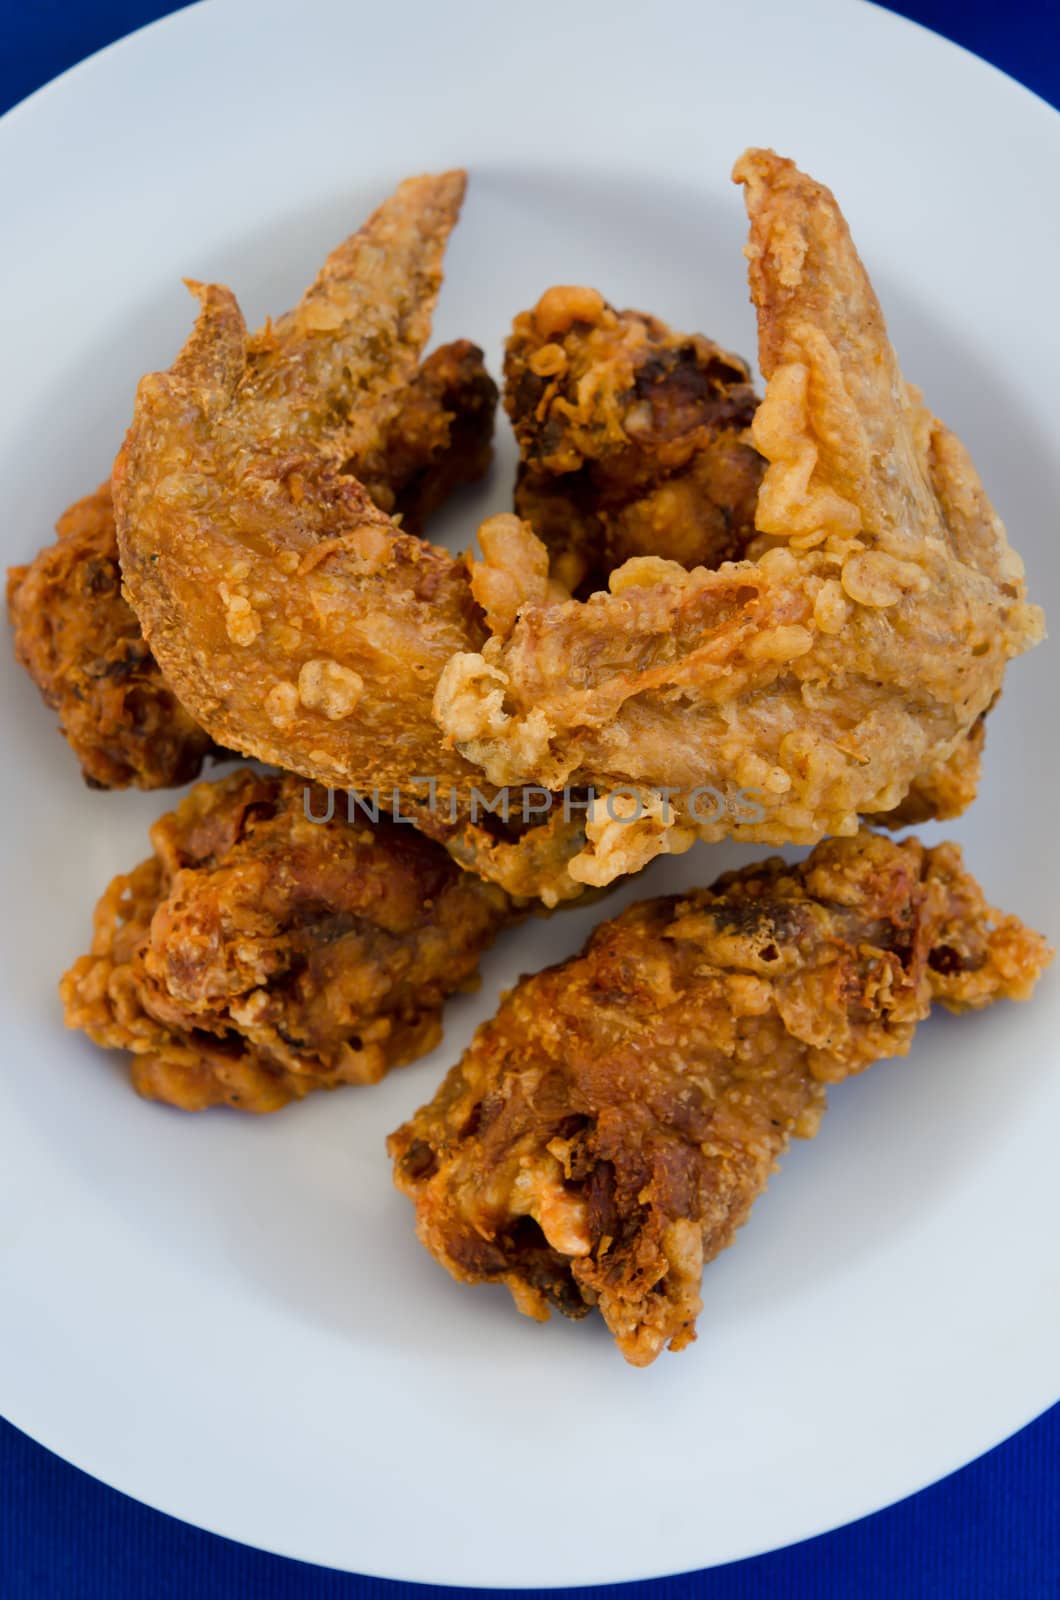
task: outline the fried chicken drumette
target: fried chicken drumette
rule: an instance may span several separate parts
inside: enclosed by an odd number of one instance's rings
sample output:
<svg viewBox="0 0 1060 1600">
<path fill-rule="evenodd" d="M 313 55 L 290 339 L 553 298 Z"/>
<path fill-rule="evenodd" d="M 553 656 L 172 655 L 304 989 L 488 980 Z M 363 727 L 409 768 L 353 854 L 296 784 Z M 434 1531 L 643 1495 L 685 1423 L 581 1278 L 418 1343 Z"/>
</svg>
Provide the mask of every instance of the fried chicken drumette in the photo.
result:
<svg viewBox="0 0 1060 1600">
<path fill-rule="evenodd" d="M 742 558 L 755 532 L 755 506 L 765 464 L 747 433 L 758 403 L 746 363 L 703 336 L 675 333 L 654 316 L 614 309 L 593 289 L 557 286 L 545 292 L 534 309 L 516 317 L 506 350 L 504 402 L 521 451 L 514 507 L 549 549 L 554 570 L 574 593 L 606 586 L 608 574 L 631 557 L 655 555 L 689 568 Z"/>
<path fill-rule="evenodd" d="M 69 508 L 57 523 L 58 541 L 42 549 L 31 564 L 9 568 L 7 596 L 17 658 L 33 678 L 79 760 L 87 783 L 100 788 L 177 786 L 192 780 L 215 748 L 209 736 L 182 707 L 167 684 L 145 640 L 136 614 L 123 596 L 110 482 Z M 348 465 L 378 505 L 400 517 L 404 527 L 415 535 L 458 486 L 481 477 L 489 466 L 497 391 L 483 364 L 482 352 L 467 340 L 441 346 L 424 361 L 399 397 L 399 411 L 391 417 L 388 395 L 382 431 L 368 433 L 363 460 L 353 456 Z"/>
<path fill-rule="evenodd" d="M 439 1089 L 439 1093 L 389 1140 L 397 1186 L 415 1202 L 418 1237 L 458 1280 L 504 1282 L 521 1311 L 544 1320 L 551 1306 L 577 1318 L 598 1307 L 627 1361 L 646 1365 L 667 1345 L 678 1351 L 694 1339 L 703 1266 L 732 1241 L 791 1136 L 812 1137 L 825 1108 L 827 1088 L 883 1057 L 904 1054 L 933 1001 L 957 1012 L 1028 995 L 1051 954 L 1042 938 L 987 904 L 952 843 L 932 849 L 863 831 L 855 838 L 826 840 L 798 867 L 776 858 L 721 877 L 712 889 L 640 903 L 598 927 L 580 956 L 519 983 Z"/>
<path fill-rule="evenodd" d="M 150 830 L 154 855 L 112 882 L 97 906 L 92 948 L 63 978 L 60 987 L 68 1027 L 82 1029 L 100 1046 L 131 1051 L 133 1084 L 141 1094 L 191 1111 L 222 1103 L 257 1112 L 272 1111 L 314 1089 L 369 1082 L 433 1049 L 441 1038 L 440 1013 L 448 995 L 475 986 L 479 957 L 515 913 L 503 891 L 459 870 L 443 850 L 405 825 L 347 820 L 345 796 L 329 796 L 293 777 L 242 770 L 220 781 L 200 784 Z"/>
</svg>

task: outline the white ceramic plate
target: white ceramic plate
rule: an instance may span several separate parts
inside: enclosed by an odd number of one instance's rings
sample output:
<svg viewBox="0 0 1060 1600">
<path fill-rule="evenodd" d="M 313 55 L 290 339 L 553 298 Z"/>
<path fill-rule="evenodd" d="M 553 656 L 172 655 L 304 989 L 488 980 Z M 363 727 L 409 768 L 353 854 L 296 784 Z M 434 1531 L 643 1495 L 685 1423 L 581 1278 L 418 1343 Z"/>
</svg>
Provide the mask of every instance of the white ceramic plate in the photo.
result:
<svg viewBox="0 0 1060 1600">
<path fill-rule="evenodd" d="M 617 1580 L 701 1567 L 796 1541 L 875 1509 L 960 1466 L 1058 1397 L 1057 1037 L 1060 983 L 1046 979 L 1034 1005 L 930 1023 L 907 1062 L 881 1066 L 837 1092 L 817 1142 L 793 1150 L 736 1247 L 709 1269 L 698 1345 L 643 1372 L 625 1367 L 600 1326 L 524 1321 L 502 1291 L 458 1289 L 414 1242 L 409 1206 L 391 1189 L 383 1136 L 426 1097 L 514 976 L 579 946 L 595 913 L 578 911 L 505 939 L 486 963 L 482 995 L 452 1004 L 444 1048 L 377 1088 L 319 1097 L 270 1119 L 172 1114 L 131 1095 L 120 1063 L 63 1032 L 54 983 L 86 942 L 93 900 L 112 873 L 144 854 L 146 826 L 168 797 L 88 793 L 32 687 L 3 654 L 0 1258 L 0 1406 L 18 1426 L 111 1485 L 206 1528 L 295 1557 L 405 1579 L 523 1586 Z M 773 144 L 835 188 L 877 282 L 907 373 L 970 445 L 1029 565 L 1034 594 L 1060 612 L 1056 508 L 1060 501 L 1060 332 L 1054 313 L 1060 258 L 1055 195 L 1060 118 L 1010 81 L 930 34 L 864 4 L 539 2 L 534 5 L 213 0 L 140 33 L 42 91 L 0 124 L 4 347 L 0 442 L 6 559 L 28 559 L 62 508 L 107 472 L 141 371 L 168 364 L 191 321 L 182 273 L 234 284 L 252 323 L 292 302 L 324 254 L 407 172 L 466 163 L 474 181 L 449 259 L 436 337 L 474 336 L 497 366 L 507 322 L 551 281 L 583 281 L 748 352 L 755 346 L 742 262 L 743 206 L 727 172 L 746 143 Z M 976 808 L 953 830 L 994 898 L 1058 935 L 1056 669 L 1047 646 L 1014 666 L 990 731 L 986 779 Z M 648 872 L 636 895 L 703 880 L 754 852 L 704 848 Z M 514 456 L 506 429 L 492 485 L 448 518 L 453 541 L 509 499 Z"/>
</svg>

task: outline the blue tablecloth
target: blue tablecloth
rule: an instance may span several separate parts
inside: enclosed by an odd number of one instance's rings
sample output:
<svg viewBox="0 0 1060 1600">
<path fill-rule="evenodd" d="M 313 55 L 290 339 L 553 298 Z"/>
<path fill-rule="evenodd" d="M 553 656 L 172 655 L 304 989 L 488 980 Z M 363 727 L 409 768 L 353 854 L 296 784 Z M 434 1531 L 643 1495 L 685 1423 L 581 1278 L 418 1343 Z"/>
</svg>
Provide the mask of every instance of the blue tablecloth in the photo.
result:
<svg viewBox="0 0 1060 1600">
<path fill-rule="evenodd" d="M 761 1558 L 656 1583 L 568 1593 L 642 1600 L 649 1594 L 669 1600 L 694 1594 L 714 1600 L 968 1600 L 1032 1600 L 1060 1597 L 1060 1406 L 961 1472 L 906 1501 L 837 1532 Z M 346 1576 L 260 1553 L 193 1529 L 107 1489 L 0 1421 L 0 1600 L 305 1600 L 424 1600 L 461 1593 Z M 35 0 L 27 6 L 4 0 L 0 30 L 0 112 L 87 54 L 177 6 L 157 0 Z M 964 44 L 1060 107 L 1060 7 L 1052 0 L 910 0 L 892 8 Z"/>
</svg>

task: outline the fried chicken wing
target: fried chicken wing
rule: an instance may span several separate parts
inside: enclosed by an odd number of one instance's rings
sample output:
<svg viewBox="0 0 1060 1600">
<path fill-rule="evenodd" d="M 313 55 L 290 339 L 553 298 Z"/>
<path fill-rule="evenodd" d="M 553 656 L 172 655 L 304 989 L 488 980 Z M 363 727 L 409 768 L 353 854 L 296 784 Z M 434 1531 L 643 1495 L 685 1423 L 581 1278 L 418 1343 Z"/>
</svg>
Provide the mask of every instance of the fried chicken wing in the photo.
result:
<svg viewBox="0 0 1060 1600">
<path fill-rule="evenodd" d="M 758 403 L 746 364 L 705 337 L 674 333 L 656 318 L 633 311 L 616 311 L 594 289 L 558 287 L 546 291 L 534 309 L 516 317 L 505 354 L 505 403 L 521 452 L 514 507 L 548 547 L 554 570 L 579 594 L 606 585 L 607 574 L 631 557 L 654 555 L 691 567 L 742 558 L 755 532 L 755 506 L 764 464 L 747 434 Z"/>
<path fill-rule="evenodd" d="M 58 541 L 42 550 L 31 564 L 8 569 L 8 605 L 17 656 L 53 709 L 90 785 L 106 788 L 136 786 L 147 789 L 184 784 L 199 774 L 204 758 L 215 750 L 210 738 L 182 707 L 164 680 L 130 605 L 123 597 L 110 482 L 67 510 L 57 525 Z M 399 410 L 372 441 L 368 457 L 348 463 L 378 505 L 396 514 L 408 532 L 421 533 L 426 521 L 457 487 L 482 476 L 490 463 L 497 392 L 478 348 L 465 339 L 439 348 L 426 359 L 398 398 Z"/>
<path fill-rule="evenodd" d="M 521 450 L 514 505 L 548 550 L 551 569 L 581 598 L 606 584 L 609 573 L 632 557 L 656 556 L 690 568 L 743 559 L 755 538 L 755 513 L 765 462 L 751 443 L 750 430 L 758 404 L 745 363 L 701 335 L 675 334 L 656 318 L 636 312 L 616 312 L 594 289 L 555 287 L 545 292 L 535 309 L 517 316 L 506 349 L 504 402 Z M 985 735 L 985 712 L 951 756 L 915 779 L 901 805 L 877 818 L 890 828 L 957 817 L 974 801 L 978 786 Z"/>
<path fill-rule="evenodd" d="M 450 993 L 475 987 L 479 957 L 515 913 L 503 891 L 459 870 L 442 849 L 406 826 L 350 820 L 343 806 L 296 778 L 242 770 L 220 781 L 200 784 L 150 830 L 155 854 L 112 882 L 97 906 L 92 948 L 63 978 L 60 989 L 68 1027 L 84 1030 L 99 1046 L 132 1052 L 132 1081 L 140 1094 L 192 1111 L 222 1103 L 257 1112 L 271 1111 L 318 1088 L 371 1082 L 434 1048 L 441 1038 L 440 1012 Z"/>
<path fill-rule="evenodd" d="M 964 742 L 1000 689 L 1007 662 L 1042 637 L 1042 613 L 1026 603 L 1023 569 L 964 449 L 903 381 L 875 295 L 832 194 L 770 151 L 749 151 L 737 165 L 751 221 L 750 268 L 766 392 L 750 426 L 754 445 L 766 462 L 747 559 L 689 570 L 653 555 L 631 559 L 610 573 L 609 589 L 579 603 L 539 590 L 492 620 L 489 642 L 446 663 L 434 701 L 439 724 L 493 784 L 589 785 L 638 809 L 624 828 L 599 809 L 588 823 L 586 848 L 570 865 L 574 878 L 598 885 L 699 837 L 804 843 L 856 830 L 858 815 L 892 812 L 916 786 L 971 769 Z M 720 814 L 695 802 L 696 787 L 707 784 L 725 796 Z M 520 571 L 535 569 L 529 529 L 518 554 Z M 751 814 L 738 801 L 749 789 L 759 804 Z"/>
<path fill-rule="evenodd" d="M 957 1012 L 1028 995 L 1051 953 L 1041 937 L 987 905 L 952 843 L 930 849 L 866 832 L 824 842 L 798 867 L 774 859 L 721 877 L 712 889 L 640 903 L 597 928 L 581 955 L 517 985 L 430 1102 L 390 1138 L 397 1186 L 414 1202 L 420 1241 L 459 1281 L 505 1283 L 521 1311 L 543 1320 L 552 1306 L 575 1318 L 597 1307 L 627 1361 L 645 1366 L 667 1345 L 678 1351 L 694 1339 L 703 1266 L 732 1241 L 791 1136 L 811 1137 L 826 1106 L 826 1089 L 881 1058 L 904 1054 L 933 1001 Z"/>
<path fill-rule="evenodd" d="M 432 695 L 443 665 L 455 653 L 479 647 L 486 635 L 465 562 L 409 535 L 379 509 L 346 464 L 372 456 L 364 406 L 405 382 L 429 329 L 444 247 L 464 193 L 463 173 L 408 180 L 328 263 L 296 309 L 249 338 L 232 292 L 220 286 L 194 286 L 201 307 L 195 329 L 171 370 L 144 378 L 113 480 L 125 588 L 167 679 L 195 718 L 225 745 L 325 783 L 388 795 L 427 832 L 445 841 L 459 860 L 519 895 L 538 894 L 551 903 L 580 889 L 566 873 L 566 860 L 580 848 L 581 824 L 558 817 L 512 829 L 476 818 L 481 773 L 447 744 L 432 717 Z"/>
</svg>

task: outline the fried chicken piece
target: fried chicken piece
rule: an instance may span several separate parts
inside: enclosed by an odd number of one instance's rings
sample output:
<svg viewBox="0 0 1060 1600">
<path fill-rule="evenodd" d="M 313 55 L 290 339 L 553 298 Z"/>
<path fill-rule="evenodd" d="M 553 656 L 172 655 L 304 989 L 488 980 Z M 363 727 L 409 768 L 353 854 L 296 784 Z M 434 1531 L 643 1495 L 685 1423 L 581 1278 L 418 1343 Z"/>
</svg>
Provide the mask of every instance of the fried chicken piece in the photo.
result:
<svg viewBox="0 0 1060 1600">
<path fill-rule="evenodd" d="M 618 790 L 641 812 L 620 828 L 599 808 L 587 825 L 587 846 L 568 868 L 577 880 L 600 885 L 698 837 L 805 843 L 856 831 L 858 815 L 893 812 L 913 789 L 945 771 L 1000 688 L 1007 663 L 1043 636 L 1042 613 L 1026 602 L 1023 569 L 964 449 L 904 382 L 874 293 L 832 194 L 770 151 L 750 151 L 736 164 L 751 219 L 750 270 L 766 391 L 750 432 L 767 465 L 756 503 L 757 536 L 743 560 L 688 571 L 655 555 L 631 559 L 611 573 L 608 592 L 566 602 L 540 589 L 492 620 L 489 642 L 446 663 L 434 701 L 439 724 L 494 785 L 593 786 L 601 797 Z M 727 797 L 720 817 L 693 801 L 703 783 Z M 749 822 L 737 802 L 755 789 L 764 817 Z M 535 571 L 532 534 L 525 529 L 518 570 Z"/>
<path fill-rule="evenodd" d="M 114 471 L 115 502 L 125 587 L 161 668 L 188 709 L 218 742 L 323 783 L 387 795 L 462 861 L 518 894 L 556 900 L 579 890 L 566 873 L 566 859 L 577 851 L 582 826 L 555 817 L 514 834 L 475 819 L 481 773 L 451 748 L 433 720 L 432 697 L 441 669 L 455 652 L 477 649 L 486 636 L 466 564 L 451 553 L 415 539 L 379 510 L 345 464 L 374 454 L 366 422 L 378 413 L 377 399 L 405 385 L 428 333 L 444 247 L 464 193 L 463 173 L 408 180 L 327 263 L 296 309 L 249 338 L 235 297 L 223 286 L 193 286 L 201 305 L 196 327 L 172 369 L 141 380 L 130 430 Z"/>
<path fill-rule="evenodd" d="M 606 584 L 608 573 L 631 557 L 655 555 L 692 567 L 742 558 L 755 533 L 754 514 L 764 462 L 750 442 L 748 430 L 758 403 L 746 364 L 703 336 L 674 333 L 657 318 L 633 311 L 615 311 L 595 289 L 557 286 L 545 292 L 534 309 L 516 317 L 505 353 L 505 403 L 521 452 L 514 506 L 550 550 L 553 566 L 572 591 L 582 593 Z"/>
<path fill-rule="evenodd" d="M 46 704 L 58 713 L 60 728 L 80 762 L 85 780 L 91 787 L 109 789 L 134 785 L 148 789 L 191 782 L 215 748 L 208 734 L 188 715 L 164 681 L 131 608 L 123 599 L 110 482 L 71 506 L 56 523 L 57 541 L 41 550 L 31 564 L 8 569 L 7 601 L 17 659 L 38 687 Z"/>
<path fill-rule="evenodd" d="M 257 1112 L 269 1112 L 316 1089 L 371 1082 L 436 1047 L 441 1037 L 440 1013 L 449 994 L 476 987 L 478 959 L 515 911 L 501 890 L 459 870 L 442 849 L 406 826 L 348 820 L 342 796 L 329 814 L 328 796 L 292 776 L 264 775 L 245 769 L 217 782 L 200 784 L 150 830 L 155 855 L 113 881 L 97 905 L 92 951 L 78 960 L 59 985 L 67 1022 L 103 1047 L 132 1051 L 132 1082 L 140 1094 L 192 1111 L 222 1103 Z"/>
<path fill-rule="evenodd" d="M 765 462 L 750 442 L 750 428 L 758 403 L 746 364 L 701 335 L 676 334 L 654 317 L 632 311 L 616 312 L 595 289 L 556 287 L 545 292 L 535 309 L 516 317 L 505 355 L 505 405 L 521 451 L 515 507 L 549 551 L 550 566 L 581 597 L 604 584 L 613 569 L 634 556 L 657 556 L 689 568 L 743 558 L 755 537 L 755 510 Z M 915 779 L 901 805 L 877 819 L 894 828 L 957 817 L 974 801 L 978 786 L 985 733 L 985 713 L 950 757 Z"/>
<path fill-rule="evenodd" d="M 44 548 L 30 565 L 9 568 L 7 595 L 17 658 L 35 681 L 81 764 L 86 781 L 94 787 L 151 789 L 184 784 L 197 776 L 207 755 L 216 753 L 212 740 L 181 706 L 166 683 L 143 636 L 136 614 L 123 597 L 110 482 L 71 507 L 57 523 L 58 542 Z M 426 359 L 400 397 L 400 408 L 373 446 L 371 459 L 348 463 L 379 505 L 399 515 L 406 530 L 419 534 L 428 518 L 458 486 L 483 476 L 490 462 L 497 391 L 477 347 L 465 340 L 441 347 Z"/>
<path fill-rule="evenodd" d="M 381 460 L 376 468 L 354 456 L 344 469 L 362 481 L 379 508 L 393 513 L 405 531 L 422 536 L 429 521 L 459 487 L 481 480 L 490 466 L 498 389 L 485 367 L 482 349 L 466 339 L 441 346 L 423 361 L 401 398 L 399 411 L 386 428 Z"/>
<path fill-rule="evenodd" d="M 598 1308 L 627 1361 L 646 1366 L 667 1345 L 679 1351 L 695 1337 L 702 1267 L 733 1240 L 791 1137 L 811 1137 L 826 1106 L 826 1087 L 909 1048 L 916 1026 L 935 1000 L 954 1012 L 981 1008 L 1000 998 L 1025 999 L 1052 954 L 1041 937 L 987 905 L 952 843 L 931 849 L 862 831 L 856 838 L 826 840 L 798 867 L 776 859 L 722 876 L 712 889 L 640 903 L 597 928 L 580 956 L 519 983 L 428 1104 L 389 1139 L 397 1186 L 415 1203 L 418 1235 L 427 1249 L 461 1282 L 504 1282 L 521 1311 L 543 1321 L 553 1306 L 573 1318 Z"/>
</svg>

